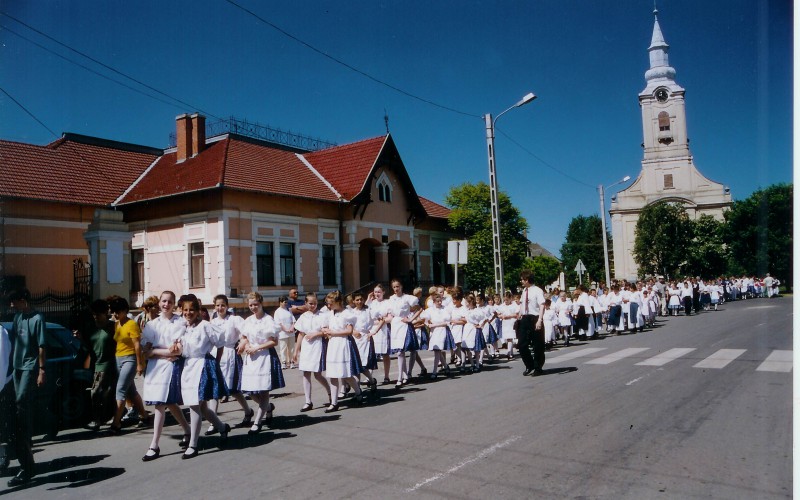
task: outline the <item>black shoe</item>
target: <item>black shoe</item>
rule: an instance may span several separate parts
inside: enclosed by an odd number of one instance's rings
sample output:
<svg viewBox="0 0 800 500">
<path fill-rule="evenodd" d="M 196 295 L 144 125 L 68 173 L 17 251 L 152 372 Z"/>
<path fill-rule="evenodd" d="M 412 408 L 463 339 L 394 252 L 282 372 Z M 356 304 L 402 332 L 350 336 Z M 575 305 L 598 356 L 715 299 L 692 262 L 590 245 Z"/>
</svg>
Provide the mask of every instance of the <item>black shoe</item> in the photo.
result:
<svg viewBox="0 0 800 500">
<path fill-rule="evenodd" d="M 118 436 L 122 434 L 121 426 L 117 427 L 116 427 L 112 425 L 113 426 L 109 426 L 108 433 L 113 436 Z"/>
<path fill-rule="evenodd" d="M 426 369 L 424 369 L 420 371 L 419 376 L 421 378 L 423 378 L 428 375 L 428 373 Z"/>
<path fill-rule="evenodd" d="M 151 461 L 156 459 L 159 458 L 160 454 L 160 448 L 156 447 L 158 448 L 149 448 L 148 452 L 153 450 L 154 454 L 150 455 L 146 454 L 142 457 L 142 461 L 145 462 Z"/>
<path fill-rule="evenodd" d="M 227 442 L 228 435 L 231 429 L 230 425 L 225 423 L 225 427 L 219 431 L 220 433 L 220 438 L 218 446 L 219 449 L 225 449 Z"/>
<path fill-rule="evenodd" d="M 313 409 L 313 403 L 305 403 L 301 408 L 300 412 L 307 412 Z"/>
<path fill-rule="evenodd" d="M 336 404 L 332 404 L 328 406 L 329 407 L 324 410 L 324 413 L 330 413 L 335 412 L 339 410 L 339 405 L 338 403 Z"/>
<path fill-rule="evenodd" d="M 356 405 L 359 406 L 363 406 L 364 402 L 365 402 L 363 393 L 359 393 L 359 394 L 355 396 L 354 400 Z"/>
<path fill-rule="evenodd" d="M 197 449 L 191 447 L 186 449 L 188 450 L 182 455 L 182 459 L 185 460 L 190 459 L 195 457 L 199 454 L 198 453 Z"/>
<path fill-rule="evenodd" d="M 209 436 L 217 433 L 219 431 L 212 425 L 208 426 L 210 427 L 205 431 L 204 435 L 206 436 Z"/>
<path fill-rule="evenodd" d="M 179 446 L 183 449 L 185 449 L 189 446 L 190 438 L 190 434 L 184 434 L 182 438 L 179 442 Z"/>
<path fill-rule="evenodd" d="M 255 413 L 253 409 L 251 408 L 250 408 L 248 413 L 246 413 L 243 419 L 240 423 L 235 426 L 237 428 L 241 428 L 248 427 L 252 425 L 252 421 Z"/>
<path fill-rule="evenodd" d="M 390 379 L 388 378 L 384 378 L 382 384 L 380 385 L 386 385 L 390 384 Z"/>
<path fill-rule="evenodd" d="M 527 376 L 531 374 L 534 371 L 531 369 L 525 369 L 523 373 L 523 376 Z"/>
<path fill-rule="evenodd" d="M 249 430 L 248 431 L 248 435 L 255 435 L 261 432 L 262 426 L 262 424 L 253 424 Z"/>
<path fill-rule="evenodd" d="M 543 375 L 543 370 L 539 369 L 540 370 L 534 370 L 531 376 L 535 376 L 534 377 Z"/>
<path fill-rule="evenodd" d="M 268 427 L 271 427 L 273 416 L 273 411 L 275 408 L 274 404 L 270 403 L 269 409 L 264 420 L 264 424 Z"/>
<path fill-rule="evenodd" d="M 23 469 L 20 469 L 17 475 L 10 479 L 7 483 L 9 487 L 14 487 L 23 485 L 31 481 L 33 476 Z"/>
</svg>

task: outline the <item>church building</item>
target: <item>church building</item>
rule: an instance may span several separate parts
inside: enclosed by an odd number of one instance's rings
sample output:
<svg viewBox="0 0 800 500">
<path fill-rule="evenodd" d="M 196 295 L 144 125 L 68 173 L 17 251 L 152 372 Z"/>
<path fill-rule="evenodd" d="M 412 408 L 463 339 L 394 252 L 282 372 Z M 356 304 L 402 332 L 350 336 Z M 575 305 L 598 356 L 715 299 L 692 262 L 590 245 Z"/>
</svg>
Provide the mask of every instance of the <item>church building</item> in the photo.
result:
<svg viewBox="0 0 800 500">
<path fill-rule="evenodd" d="M 676 71 L 669 63 L 668 55 L 669 47 L 663 36 L 655 9 L 655 19 L 649 52 L 650 68 L 645 72 L 646 86 L 638 96 L 642 114 L 644 155 L 640 174 L 633 184 L 612 198 L 610 213 L 612 224 L 614 263 L 614 279 L 636 279 L 637 267 L 633 257 L 635 230 L 639 215 L 644 208 L 656 202 L 667 201 L 683 204 L 690 218 L 695 219 L 706 213 L 720 220 L 732 202 L 729 188 L 711 180 L 702 175 L 695 165 L 689 146 L 686 121 L 685 90 L 675 80 Z"/>
</svg>

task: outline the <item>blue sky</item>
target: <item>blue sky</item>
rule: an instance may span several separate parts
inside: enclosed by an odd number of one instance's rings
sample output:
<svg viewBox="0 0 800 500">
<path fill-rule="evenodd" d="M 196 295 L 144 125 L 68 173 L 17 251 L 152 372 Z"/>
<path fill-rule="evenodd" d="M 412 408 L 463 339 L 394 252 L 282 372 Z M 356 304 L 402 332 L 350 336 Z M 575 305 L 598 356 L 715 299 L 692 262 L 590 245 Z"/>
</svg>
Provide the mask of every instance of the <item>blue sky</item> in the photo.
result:
<svg viewBox="0 0 800 500">
<path fill-rule="evenodd" d="M 201 110 L 220 117 L 233 116 L 343 144 L 384 134 L 384 112 L 388 113 L 390 130 L 418 193 L 440 203 L 452 185 L 488 180 L 483 113 L 498 114 L 532 90 L 539 99 L 500 118 L 496 143 L 498 181 L 530 223 L 529 238 L 557 254 L 573 216 L 600 213 L 596 187 L 640 172 L 642 128 L 637 95 L 644 88 L 653 23 L 653 3 L 647 0 L 425 1 L 304 1 L 278 2 L 236 1 L 293 36 L 381 81 L 452 111 L 406 96 L 330 60 L 223 0 L 179 1 L 39 1 L 5 0 L 0 10 L 61 42 L 188 104 L 165 104 L 102 78 L 37 47 L 33 42 L 147 93 L 155 93 L 78 55 L 4 15 L 0 15 L 0 86 L 55 133 L 70 132 L 165 148 L 177 114 Z M 676 81 L 686 89 L 688 132 L 696 165 L 705 176 L 731 187 L 734 199 L 743 199 L 759 187 L 792 180 L 792 4 L 789 0 L 705 2 L 693 0 L 662 0 L 658 2 L 660 26 L 670 47 L 670 62 L 677 72 Z M 0 138 L 44 145 L 56 137 L 0 92 Z"/>
</svg>

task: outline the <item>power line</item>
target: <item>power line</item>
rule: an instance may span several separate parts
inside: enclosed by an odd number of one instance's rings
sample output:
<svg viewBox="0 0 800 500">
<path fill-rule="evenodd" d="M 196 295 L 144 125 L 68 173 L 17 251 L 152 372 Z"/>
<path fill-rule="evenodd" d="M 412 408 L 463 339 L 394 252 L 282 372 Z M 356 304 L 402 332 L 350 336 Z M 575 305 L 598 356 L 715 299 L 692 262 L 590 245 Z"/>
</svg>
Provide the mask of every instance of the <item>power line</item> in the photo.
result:
<svg viewBox="0 0 800 500">
<path fill-rule="evenodd" d="M 525 152 L 549 168 L 558 173 L 566 177 L 575 182 L 584 186 L 592 189 L 596 189 L 596 186 L 592 186 L 572 176 L 552 165 L 531 151 L 526 148 L 507 134 L 501 130 L 496 130 L 518 147 Z"/>
<path fill-rule="evenodd" d="M 29 38 L 16 32 L 5 25 L 0 24 L 0 28 L 40 48 L 45 51 L 62 59 L 81 68 L 107 80 L 122 86 L 128 89 L 150 98 L 165 104 L 175 107 L 179 109 L 183 109 L 183 107 L 147 93 L 139 89 L 120 81 L 116 80 L 89 67 L 60 54 Z"/>
<path fill-rule="evenodd" d="M 163 96 L 173 100 L 187 107 L 198 111 L 208 116 L 221 120 L 222 118 L 178 98 L 172 96 L 158 89 L 120 71 L 52 37 L 28 24 L 5 12 L 0 12 L 3 15 L 23 26 L 29 29 L 61 46 L 111 71 L 155 92 Z"/>
<path fill-rule="evenodd" d="M 23 105 L 12 96 L 8 92 L 1 87 L 0 90 L 3 93 L 16 104 L 32 118 L 54 136 L 57 138 L 60 137 L 52 130 Z"/>
<path fill-rule="evenodd" d="M 481 116 L 459 110 L 424 98 L 409 92 L 371 75 L 321 50 L 290 33 L 252 11 L 240 5 L 232 0 L 225 0 L 225 1 L 262 22 L 285 36 L 306 47 L 324 57 L 338 64 L 379 84 L 408 97 L 444 110 L 462 115 L 477 118 L 483 118 Z"/>
</svg>

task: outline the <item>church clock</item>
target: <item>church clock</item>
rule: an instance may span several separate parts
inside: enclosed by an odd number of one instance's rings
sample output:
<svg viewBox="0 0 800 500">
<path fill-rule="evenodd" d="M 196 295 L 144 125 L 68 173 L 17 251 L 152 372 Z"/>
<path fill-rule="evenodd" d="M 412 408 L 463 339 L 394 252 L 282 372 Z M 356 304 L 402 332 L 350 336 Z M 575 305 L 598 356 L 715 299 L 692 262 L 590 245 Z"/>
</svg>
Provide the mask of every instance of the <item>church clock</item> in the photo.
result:
<svg viewBox="0 0 800 500">
<path fill-rule="evenodd" d="M 666 102 L 669 96 L 669 92 L 665 87 L 664 89 L 663 87 L 656 90 L 655 95 L 656 99 L 660 102 Z"/>
</svg>

